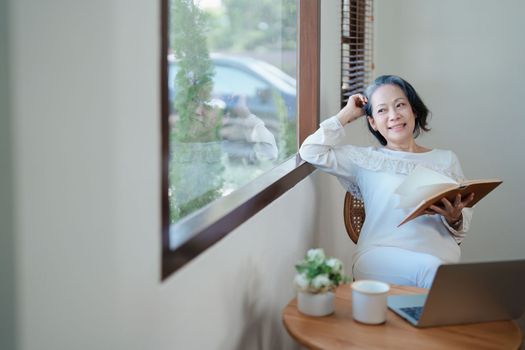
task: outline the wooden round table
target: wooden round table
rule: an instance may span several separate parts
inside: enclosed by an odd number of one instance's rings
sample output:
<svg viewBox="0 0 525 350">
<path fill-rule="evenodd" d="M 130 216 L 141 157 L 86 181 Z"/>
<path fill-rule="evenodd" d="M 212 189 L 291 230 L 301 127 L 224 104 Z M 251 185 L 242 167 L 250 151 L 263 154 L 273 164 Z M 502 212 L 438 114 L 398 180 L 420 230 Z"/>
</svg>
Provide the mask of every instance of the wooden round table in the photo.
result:
<svg viewBox="0 0 525 350">
<path fill-rule="evenodd" d="M 296 297 L 283 310 L 283 322 L 289 334 L 299 343 L 310 349 L 404 349 L 448 349 L 519 349 L 522 341 L 522 332 L 514 321 L 504 321 L 490 322 L 462 325 L 425 328 L 416 328 L 388 309 L 386 322 L 381 325 L 367 325 L 356 322 L 352 319 L 351 289 L 350 285 L 342 285 L 337 289 L 334 300 L 335 313 L 325 317 L 311 317 L 298 312 Z M 390 295 L 399 294 L 415 294 L 426 293 L 426 289 L 402 286 L 391 286 Z"/>
</svg>

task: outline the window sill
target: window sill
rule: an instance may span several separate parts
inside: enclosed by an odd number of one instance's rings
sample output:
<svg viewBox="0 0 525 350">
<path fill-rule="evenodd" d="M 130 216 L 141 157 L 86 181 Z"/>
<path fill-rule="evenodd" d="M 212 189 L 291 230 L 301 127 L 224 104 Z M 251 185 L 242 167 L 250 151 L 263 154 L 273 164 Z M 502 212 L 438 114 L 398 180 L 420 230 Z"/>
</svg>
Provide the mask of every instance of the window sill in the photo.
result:
<svg viewBox="0 0 525 350">
<path fill-rule="evenodd" d="M 163 258 L 162 279 L 166 278 L 208 248 L 217 242 L 294 186 L 313 171 L 314 167 L 301 160 L 299 156 L 295 155 L 245 186 L 224 197 L 220 198 L 173 225 L 165 225 L 170 231 L 162 236 L 170 242 L 163 242 Z"/>
<path fill-rule="evenodd" d="M 250 183 L 227 196 L 217 200 L 170 227 L 169 222 L 168 180 L 169 168 L 169 155 L 168 118 L 169 112 L 167 75 L 168 29 L 168 1 L 161 0 L 161 40 L 160 71 L 162 115 L 161 122 L 162 137 L 161 144 L 162 155 L 161 174 L 161 214 L 162 246 L 161 279 L 166 278 L 235 229 L 310 174 L 314 169 L 311 165 L 304 163 L 297 155 L 288 160 Z M 320 48 L 319 42 L 320 32 L 320 0 L 299 0 L 297 3 L 299 7 L 297 22 L 298 30 L 298 99 L 297 104 L 298 128 L 297 132 L 298 144 L 317 129 L 319 112 Z M 171 241 L 170 234 L 176 238 Z"/>
</svg>

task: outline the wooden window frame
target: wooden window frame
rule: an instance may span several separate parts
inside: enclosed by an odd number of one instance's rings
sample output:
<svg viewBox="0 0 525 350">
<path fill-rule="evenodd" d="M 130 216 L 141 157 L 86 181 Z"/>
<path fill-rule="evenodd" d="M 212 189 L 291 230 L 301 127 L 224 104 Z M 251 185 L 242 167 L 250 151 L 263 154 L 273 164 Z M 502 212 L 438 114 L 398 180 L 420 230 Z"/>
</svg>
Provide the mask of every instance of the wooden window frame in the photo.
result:
<svg viewBox="0 0 525 350">
<path fill-rule="evenodd" d="M 268 205 L 310 174 L 315 169 L 303 161 L 296 155 L 258 178 L 227 196 L 220 198 L 174 224 L 170 228 L 177 231 L 178 242 L 170 244 L 169 201 L 168 202 L 169 136 L 168 114 L 169 116 L 167 73 L 168 66 L 166 54 L 168 46 L 168 0 L 161 0 L 161 38 L 160 71 L 161 93 L 161 223 L 162 247 L 161 280 L 165 279 L 203 252 Z M 297 0 L 298 26 L 298 72 L 297 113 L 298 123 L 297 138 L 299 146 L 309 134 L 316 130 L 319 120 L 320 50 L 320 0 Z"/>
</svg>

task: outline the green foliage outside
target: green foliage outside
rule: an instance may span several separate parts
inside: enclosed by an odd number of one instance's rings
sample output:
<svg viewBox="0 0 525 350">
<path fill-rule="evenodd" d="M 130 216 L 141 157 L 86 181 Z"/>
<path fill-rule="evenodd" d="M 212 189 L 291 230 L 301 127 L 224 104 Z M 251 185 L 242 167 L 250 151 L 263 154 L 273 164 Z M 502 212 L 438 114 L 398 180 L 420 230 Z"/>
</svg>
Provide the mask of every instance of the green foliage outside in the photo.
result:
<svg viewBox="0 0 525 350">
<path fill-rule="evenodd" d="M 205 36 L 207 25 L 203 11 L 198 8 L 192 0 L 172 0 L 172 46 L 179 68 L 176 77 L 177 94 L 175 100 L 175 108 L 178 113 L 175 136 L 178 141 L 185 142 L 203 142 L 219 140 L 218 131 L 221 124 L 221 117 L 219 112 L 213 110 L 207 103 L 211 98 L 211 92 L 213 88 L 213 79 L 214 71 L 213 64 L 210 58 Z"/>
<path fill-rule="evenodd" d="M 269 0 L 248 1 L 244 0 L 222 0 L 224 13 L 211 12 L 207 14 L 210 25 L 213 29 L 209 34 L 209 40 L 210 48 L 215 51 L 241 52 L 250 52 L 296 50 L 296 0 L 285 0 L 281 1 Z"/>
<path fill-rule="evenodd" d="M 204 11 L 198 7 L 198 0 L 170 0 L 170 24 L 169 36 L 171 49 L 177 61 L 178 69 L 175 79 L 176 93 L 174 104 L 174 127 L 170 133 L 170 159 L 169 180 L 170 222 L 174 223 L 226 193 L 247 183 L 274 165 L 273 161 L 262 161 L 258 164 L 233 164 L 228 161 L 228 156 L 222 151 L 219 131 L 222 126 L 223 110 L 209 104 L 213 87 L 214 68 L 209 51 L 269 55 L 285 50 L 296 51 L 296 0 L 284 0 L 279 7 L 277 0 L 260 0 L 255 2 L 244 0 L 222 0 L 222 10 Z M 275 108 L 278 128 L 275 134 L 279 152 L 278 163 L 296 152 L 296 120 L 290 120 L 284 100 L 275 90 L 271 95 Z"/>
<path fill-rule="evenodd" d="M 285 103 L 282 97 L 275 91 L 273 91 L 273 99 L 276 106 L 278 121 L 279 119 L 279 131 L 277 139 L 277 144 L 279 151 L 279 160 L 283 160 L 288 158 L 291 155 L 297 152 L 296 139 L 296 130 L 297 126 L 295 117 L 292 122 L 290 121 Z"/>
<path fill-rule="evenodd" d="M 221 162 L 222 156 L 218 132 L 221 125 L 222 112 L 208 105 L 213 87 L 213 66 L 206 43 L 206 22 L 202 11 L 194 4 L 193 0 L 172 0 L 171 17 L 171 35 L 173 51 L 179 67 L 176 77 L 177 92 L 174 103 L 177 114 L 174 130 L 170 139 L 170 219 L 172 223 L 221 196 L 223 167 Z"/>
<path fill-rule="evenodd" d="M 222 161 L 224 155 L 219 141 L 211 142 L 177 142 L 173 131 L 170 147 L 170 165 L 169 169 L 170 189 L 169 197 L 170 207 L 170 220 L 172 224 L 180 219 L 218 198 L 222 196 L 222 191 L 224 183 L 224 174 L 225 168 Z"/>
</svg>

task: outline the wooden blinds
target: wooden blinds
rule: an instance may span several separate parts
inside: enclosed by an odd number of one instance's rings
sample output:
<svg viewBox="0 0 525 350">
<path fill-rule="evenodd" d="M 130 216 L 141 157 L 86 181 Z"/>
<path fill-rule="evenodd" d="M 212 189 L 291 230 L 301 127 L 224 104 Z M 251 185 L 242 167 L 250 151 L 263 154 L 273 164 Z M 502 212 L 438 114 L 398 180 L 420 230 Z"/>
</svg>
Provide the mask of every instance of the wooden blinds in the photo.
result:
<svg viewBox="0 0 525 350">
<path fill-rule="evenodd" d="M 373 0 L 342 0 L 341 41 L 341 81 L 342 85 L 341 96 L 341 106 L 345 105 L 350 95 L 362 92 L 371 79 L 373 67 L 373 11 Z"/>
</svg>

